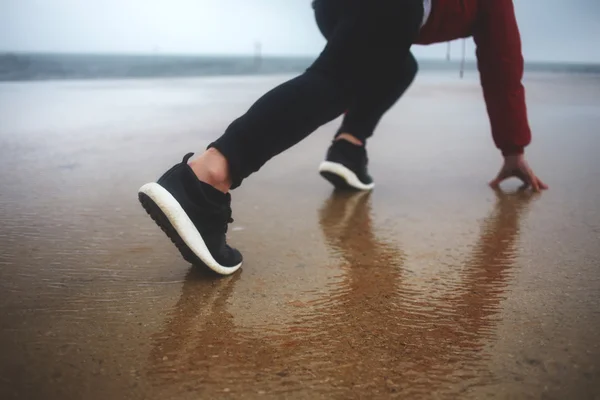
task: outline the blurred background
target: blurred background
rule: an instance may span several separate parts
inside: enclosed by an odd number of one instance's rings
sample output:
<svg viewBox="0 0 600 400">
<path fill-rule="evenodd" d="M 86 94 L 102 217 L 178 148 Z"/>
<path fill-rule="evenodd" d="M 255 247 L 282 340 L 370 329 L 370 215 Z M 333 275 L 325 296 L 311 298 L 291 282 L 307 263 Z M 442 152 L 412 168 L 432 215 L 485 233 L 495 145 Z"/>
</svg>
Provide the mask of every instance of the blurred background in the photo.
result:
<svg viewBox="0 0 600 400">
<path fill-rule="evenodd" d="M 73 0 L 0 0 L 0 80 L 161 77 L 301 72 L 323 48 L 324 42 L 314 22 L 310 0 L 199 0 L 145 1 L 141 0 L 89 2 Z M 529 70 L 599 71 L 595 64 L 600 63 L 597 39 L 600 35 L 600 3 L 595 0 L 514 0 Z M 457 68 L 452 61 L 462 57 L 462 43 L 425 46 L 416 46 L 414 50 L 423 70 Z M 469 38 L 466 51 L 469 69 L 474 69 L 474 44 Z"/>
</svg>

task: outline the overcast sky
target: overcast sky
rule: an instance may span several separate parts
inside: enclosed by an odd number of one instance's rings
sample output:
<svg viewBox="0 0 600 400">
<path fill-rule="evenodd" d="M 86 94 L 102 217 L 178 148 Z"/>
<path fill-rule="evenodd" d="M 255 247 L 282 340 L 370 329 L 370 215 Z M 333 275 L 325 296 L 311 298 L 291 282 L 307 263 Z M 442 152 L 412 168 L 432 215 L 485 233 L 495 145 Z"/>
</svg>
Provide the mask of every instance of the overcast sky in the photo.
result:
<svg viewBox="0 0 600 400">
<path fill-rule="evenodd" d="M 147 53 L 157 49 L 164 53 L 207 54 L 252 54 L 255 40 L 262 41 L 265 54 L 291 55 L 316 55 L 325 43 L 316 28 L 309 0 L 0 0 L 0 51 L 85 52 L 124 52 Z M 525 58 L 532 61 L 600 62 L 600 0 L 514 0 L 523 38 Z M 415 47 L 415 53 L 422 58 L 444 58 L 446 46 L 442 45 Z M 473 44 L 469 41 L 468 56 L 473 59 Z M 453 54 L 458 57 L 460 53 L 459 46 L 455 44 Z"/>
</svg>

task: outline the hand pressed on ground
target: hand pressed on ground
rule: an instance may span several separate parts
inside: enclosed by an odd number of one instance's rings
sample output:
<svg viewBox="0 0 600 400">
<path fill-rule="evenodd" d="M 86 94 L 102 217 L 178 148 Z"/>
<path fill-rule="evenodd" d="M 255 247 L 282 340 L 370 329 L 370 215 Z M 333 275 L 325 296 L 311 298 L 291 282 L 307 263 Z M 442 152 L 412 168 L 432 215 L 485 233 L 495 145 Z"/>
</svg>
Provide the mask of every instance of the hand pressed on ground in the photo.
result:
<svg viewBox="0 0 600 400">
<path fill-rule="evenodd" d="M 548 189 L 548 186 L 537 177 L 527 162 L 523 154 L 515 155 L 505 156 L 503 165 L 496 178 L 489 183 L 492 188 L 498 188 L 503 181 L 512 177 L 515 177 L 519 179 L 523 182 L 525 187 L 531 186 L 533 190 L 537 192 Z"/>
</svg>

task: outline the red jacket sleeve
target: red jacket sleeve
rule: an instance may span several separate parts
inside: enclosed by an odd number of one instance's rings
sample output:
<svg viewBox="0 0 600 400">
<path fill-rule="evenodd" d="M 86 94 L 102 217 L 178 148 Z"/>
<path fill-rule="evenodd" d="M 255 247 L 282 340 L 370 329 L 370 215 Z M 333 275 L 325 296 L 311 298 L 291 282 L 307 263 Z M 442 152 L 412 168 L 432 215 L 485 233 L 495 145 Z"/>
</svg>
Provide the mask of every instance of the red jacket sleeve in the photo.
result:
<svg viewBox="0 0 600 400">
<path fill-rule="evenodd" d="M 514 10 L 513 0 L 484 0 L 479 2 L 479 15 L 473 31 L 481 83 L 491 126 L 494 142 L 504 155 L 520 154 L 531 141 L 531 133 L 528 121 L 525 97 L 525 90 L 522 83 L 524 68 L 520 34 Z"/>
</svg>

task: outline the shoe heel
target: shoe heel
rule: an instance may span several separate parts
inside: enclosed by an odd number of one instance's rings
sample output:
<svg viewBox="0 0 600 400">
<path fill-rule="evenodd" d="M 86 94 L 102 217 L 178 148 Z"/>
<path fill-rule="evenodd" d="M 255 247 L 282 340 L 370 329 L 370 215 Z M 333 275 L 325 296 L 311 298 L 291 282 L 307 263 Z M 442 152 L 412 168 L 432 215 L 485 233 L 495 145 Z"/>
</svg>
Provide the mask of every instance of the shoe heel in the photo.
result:
<svg viewBox="0 0 600 400">
<path fill-rule="evenodd" d="M 169 238 L 177 248 L 185 260 L 191 264 L 203 266 L 205 265 L 189 248 L 174 228 L 167 217 L 148 195 L 140 192 L 138 195 L 139 200 L 142 206 L 148 214 Z"/>
</svg>

